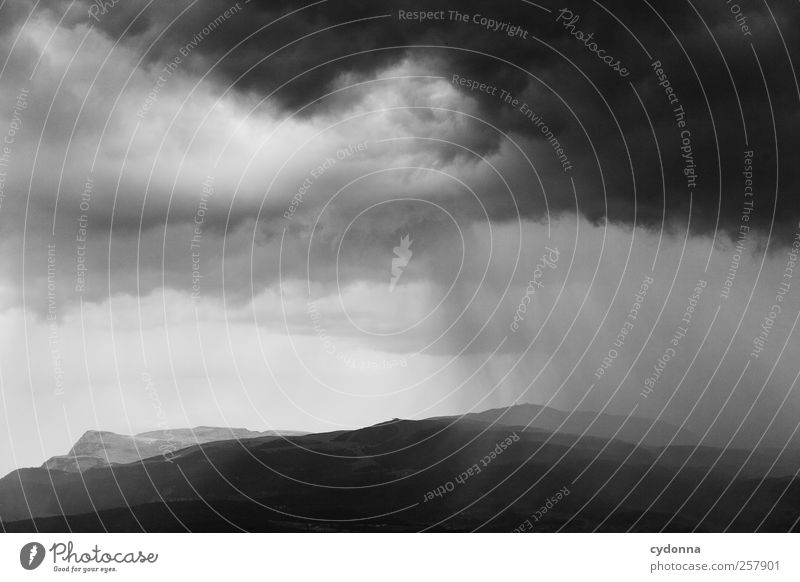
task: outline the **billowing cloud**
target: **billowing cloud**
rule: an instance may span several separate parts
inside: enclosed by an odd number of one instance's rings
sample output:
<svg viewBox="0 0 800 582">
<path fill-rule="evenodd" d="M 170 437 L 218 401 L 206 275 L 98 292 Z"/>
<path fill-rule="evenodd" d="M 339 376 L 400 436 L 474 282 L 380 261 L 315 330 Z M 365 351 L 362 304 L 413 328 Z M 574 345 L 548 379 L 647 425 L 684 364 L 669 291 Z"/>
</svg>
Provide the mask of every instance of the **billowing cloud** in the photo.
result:
<svg viewBox="0 0 800 582">
<path fill-rule="evenodd" d="M 797 61 L 798 31 L 786 6 L 746 6 L 746 29 L 726 5 L 582 3 L 569 7 L 471 0 L 440 8 L 396 2 L 87 2 L 53 2 L 43 6 L 9 0 L 0 7 L 1 101 L 0 313 L 5 323 L 0 351 L 5 405 L 21 412 L 5 420 L 13 434 L 52 424 L 23 454 L 33 459 L 89 426 L 127 432 L 146 429 L 152 406 L 142 388 L 142 373 L 152 374 L 174 425 L 227 423 L 313 430 L 507 404 L 519 400 L 627 412 L 636 398 L 644 415 L 657 416 L 667 404 L 669 420 L 700 430 L 707 413 L 724 404 L 724 419 L 738 423 L 752 402 L 754 426 L 771 415 L 794 376 L 777 356 L 797 349 L 792 330 L 797 300 L 789 294 L 773 319 L 780 284 L 791 284 L 798 219 L 796 152 L 799 90 L 792 63 Z M 699 279 L 707 283 L 692 323 L 646 397 L 638 395 L 669 347 Z M 613 347 L 643 280 L 654 279 L 636 324 L 622 346 Z M 778 444 L 794 426 L 784 418 L 770 437 Z M 762 329 L 769 329 L 764 355 L 751 356 Z M 733 364 L 751 359 L 746 376 Z M 796 411 L 796 398 L 788 398 L 783 411 Z M 91 415 L 83 404 L 96 397 Z"/>
</svg>

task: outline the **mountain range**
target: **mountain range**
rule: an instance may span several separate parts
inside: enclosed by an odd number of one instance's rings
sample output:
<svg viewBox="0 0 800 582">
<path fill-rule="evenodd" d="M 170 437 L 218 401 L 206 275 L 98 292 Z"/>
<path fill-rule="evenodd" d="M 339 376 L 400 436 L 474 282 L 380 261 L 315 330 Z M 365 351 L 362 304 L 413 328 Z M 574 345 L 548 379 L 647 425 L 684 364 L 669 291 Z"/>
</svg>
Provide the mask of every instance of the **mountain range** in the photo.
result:
<svg viewBox="0 0 800 582">
<path fill-rule="evenodd" d="M 163 430 L 146 432 L 130 436 L 117 434 L 112 432 L 91 430 L 84 433 L 66 455 L 52 457 L 43 464 L 41 468 L 71 472 L 80 472 L 92 468 L 130 463 L 163 454 L 168 455 L 193 445 L 226 440 L 235 440 L 264 437 L 299 436 L 307 433 L 295 431 L 271 431 L 259 432 L 238 428 L 201 427 L 189 429 Z"/>
<path fill-rule="evenodd" d="M 94 431 L 84 434 L 66 456 L 52 458 L 40 467 L 19 469 L 0 479 L 0 522 L 5 531 L 518 531 L 527 522 L 533 531 L 725 531 L 786 531 L 795 527 L 800 511 L 800 481 L 795 477 L 800 461 L 796 451 L 719 449 L 689 443 L 692 436 L 664 423 L 586 413 L 572 414 L 533 405 L 523 405 L 454 417 L 389 421 L 365 428 L 312 434 L 261 432 L 206 427 L 125 436 Z M 169 455 L 162 454 L 165 441 L 176 447 Z"/>
</svg>

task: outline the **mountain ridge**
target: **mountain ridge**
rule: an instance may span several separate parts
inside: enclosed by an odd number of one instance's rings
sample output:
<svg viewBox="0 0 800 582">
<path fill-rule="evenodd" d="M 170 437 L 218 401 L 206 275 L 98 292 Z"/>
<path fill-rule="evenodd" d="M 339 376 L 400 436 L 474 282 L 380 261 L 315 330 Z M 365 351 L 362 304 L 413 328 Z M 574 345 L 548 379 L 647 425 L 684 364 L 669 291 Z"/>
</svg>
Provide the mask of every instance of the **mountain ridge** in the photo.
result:
<svg viewBox="0 0 800 582">
<path fill-rule="evenodd" d="M 167 429 L 148 431 L 131 435 L 123 435 L 109 431 L 99 430 L 86 430 L 72 446 L 66 455 L 57 455 L 46 460 L 39 468 L 79 473 L 86 470 L 105 466 L 125 464 L 139 461 L 160 455 L 169 455 L 194 445 L 208 443 L 216 441 L 268 437 L 280 438 L 308 434 L 298 431 L 281 431 L 271 430 L 259 432 L 241 428 L 199 426 L 194 428 L 180 429 Z"/>
</svg>

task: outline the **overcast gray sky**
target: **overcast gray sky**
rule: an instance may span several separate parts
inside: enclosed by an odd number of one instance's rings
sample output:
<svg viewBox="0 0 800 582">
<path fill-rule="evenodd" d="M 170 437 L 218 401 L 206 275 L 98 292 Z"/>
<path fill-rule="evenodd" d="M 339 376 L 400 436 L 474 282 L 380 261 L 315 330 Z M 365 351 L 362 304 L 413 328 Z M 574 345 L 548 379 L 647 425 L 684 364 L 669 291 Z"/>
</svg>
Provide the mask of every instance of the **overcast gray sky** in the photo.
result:
<svg viewBox="0 0 800 582">
<path fill-rule="evenodd" d="M 88 428 L 133 433 L 168 426 L 224 425 L 309 430 L 357 427 L 395 417 L 420 418 L 527 402 L 638 414 L 682 424 L 716 444 L 728 442 L 783 444 L 795 428 L 800 399 L 791 389 L 798 370 L 796 322 L 800 284 L 787 269 L 800 226 L 796 153 L 800 93 L 791 63 L 799 58 L 795 7 L 748 3 L 746 32 L 722 2 L 702 7 L 671 2 L 576 4 L 564 12 L 553 3 L 469 2 L 432 8 L 397 2 L 122 1 L 112 6 L 67 0 L 37 4 L 8 0 L 0 6 L 0 186 L 0 381 L 3 433 L 11 445 L 0 448 L 0 473 L 64 452 Z M 441 11 L 424 21 L 404 14 L 422 9 Z M 629 74 L 620 75 L 601 54 L 620 60 Z"/>
</svg>

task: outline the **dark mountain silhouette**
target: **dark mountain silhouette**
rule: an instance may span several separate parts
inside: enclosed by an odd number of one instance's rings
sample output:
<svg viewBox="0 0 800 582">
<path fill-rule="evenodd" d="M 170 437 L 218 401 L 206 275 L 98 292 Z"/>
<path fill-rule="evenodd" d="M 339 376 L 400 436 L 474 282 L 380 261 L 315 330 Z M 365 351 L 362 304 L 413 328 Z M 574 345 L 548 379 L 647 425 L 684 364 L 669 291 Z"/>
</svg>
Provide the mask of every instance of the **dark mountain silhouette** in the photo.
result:
<svg viewBox="0 0 800 582">
<path fill-rule="evenodd" d="M 129 463 L 100 466 L 77 472 L 38 468 L 16 470 L 0 480 L 0 518 L 6 531 L 400 531 L 512 531 L 528 520 L 534 531 L 624 531 L 629 530 L 720 531 L 731 525 L 732 530 L 751 531 L 760 525 L 765 531 L 787 531 L 800 514 L 800 485 L 788 460 L 764 480 L 750 468 L 768 468 L 778 451 L 757 452 L 740 472 L 747 453 L 708 448 L 639 446 L 619 440 L 490 424 L 497 411 L 486 411 L 485 416 L 456 422 L 451 418 L 395 420 L 356 430 L 282 437 L 270 435 L 195 444 L 179 450 L 169 459 L 159 455 Z M 783 456 L 798 465 L 797 455 L 786 452 Z"/>
<path fill-rule="evenodd" d="M 494 423 L 506 426 L 528 426 L 550 432 L 558 432 L 607 439 L 614 438 L 618 440 L 652 446 L 691 444 L 697 443 L 698 437 L 688 431 L 663 422 L 631 416 L 627 421 L 625 417 L 591 412 L 575 411 L 571 413 L 548 407 L 532 404 L 522 404 L 465 415 L 461 418 L 487 423 Z"/>
</svg>

